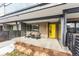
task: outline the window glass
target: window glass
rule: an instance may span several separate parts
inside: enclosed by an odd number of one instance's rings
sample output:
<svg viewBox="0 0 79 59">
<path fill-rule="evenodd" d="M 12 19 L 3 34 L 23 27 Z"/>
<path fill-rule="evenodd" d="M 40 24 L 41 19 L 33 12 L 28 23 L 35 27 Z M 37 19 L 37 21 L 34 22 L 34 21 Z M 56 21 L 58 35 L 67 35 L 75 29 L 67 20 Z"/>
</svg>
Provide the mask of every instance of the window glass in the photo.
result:
<svg viewBox="0 0 79 59">
<path fill-rule="evenodd" d="M 26 31 L 31 31 L 31 27 L 32 29 L 31 25 L 32 24 L 26 24 Z"/>
<path fill-rule="evenodd" d="M 12 25 L 8 25 L 8 27 L 9 31 L 13 30 L 13 26 Z"/>
<path fill-rule="evenodd" d="M 15 25 L 13 25 L 13 30 L 17 30 L 17 26 Z"/>
<path fill-rule="evenodd" d="M 76 32 L 79 32 L 79 23 L 76 23 Z"/>
<path fill-rule="evenodd" d="M 69 32 L 73 32 L 74 34 L 75 30 L 75 23 L 67 23 L 67 31 Z"/>
<path fill-rule="evenodd" d="M 33 24 L 32 27 L 32 31 L 39 31 L 39 25 L 37 24 Z"/>
<path fill-rule="evenodd" d="M 39 25 L 37 24 L 26 24 L 26 30 L 29 31 L 39 31 Z"/>
</svg>

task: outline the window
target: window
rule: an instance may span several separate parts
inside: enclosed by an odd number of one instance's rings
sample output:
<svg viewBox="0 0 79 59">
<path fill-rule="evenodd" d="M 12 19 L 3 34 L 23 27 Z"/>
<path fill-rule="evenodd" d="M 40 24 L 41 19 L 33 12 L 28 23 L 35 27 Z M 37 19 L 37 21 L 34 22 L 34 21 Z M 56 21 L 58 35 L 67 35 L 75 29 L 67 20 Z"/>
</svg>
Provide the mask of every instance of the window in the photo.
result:
<svg viewBox="0 0 79 59">
<path fill-rule="evenodd" d="M 26 24 L 26 31 L 31 31 L 31 27 L 32 29 L 31 25 L 32 24 Z"/>
<path fill-rule="evenodd" d="M 75 23 L 67 23 L 67 32 L 70 32 L 74 33 L 75 31 Z"/>
<path fill-rule="evenodd" d="M 13 25 L 13 30 L 17 30 L 17 26 L 15 25 Z"/>
<path fill-rule="evenodd" d="M 8 25 L 8 27 L 9 31 L 13 30 L 13 26 L 12 25 Z"/>
<path fill-rule="evenodd" d="M 76 32 L 79 32 L 79 23 L 76 23 Z"/>
<path fill-rule="evenodd" d="M 29 31 L 39 31 L 39 25 L 37 24 L 26 24 L 26 30 Z"/>
<path fill-rule="evenodd" d="M 32 27 L 32 31 L 37 31 L 38 33 L 39 29 L 39 25 L 37 24 L 33 24 Z"/>
</svg>

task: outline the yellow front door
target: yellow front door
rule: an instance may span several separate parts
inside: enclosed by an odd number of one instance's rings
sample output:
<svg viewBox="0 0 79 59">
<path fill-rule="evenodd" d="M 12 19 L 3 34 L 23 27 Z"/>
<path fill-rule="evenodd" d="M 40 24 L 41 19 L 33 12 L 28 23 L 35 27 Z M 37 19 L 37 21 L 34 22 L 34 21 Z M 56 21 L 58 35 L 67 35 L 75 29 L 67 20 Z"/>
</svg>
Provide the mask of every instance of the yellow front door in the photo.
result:
<svg viewBox="0 0 79 59">
<path fill-rule="evenodd" d="M 58 38 L 57 37 L 56 32 L 56 24 L 55 23 L 53 24 L 49 24 L 49 38 L 54 39 Z"/>
</svg>

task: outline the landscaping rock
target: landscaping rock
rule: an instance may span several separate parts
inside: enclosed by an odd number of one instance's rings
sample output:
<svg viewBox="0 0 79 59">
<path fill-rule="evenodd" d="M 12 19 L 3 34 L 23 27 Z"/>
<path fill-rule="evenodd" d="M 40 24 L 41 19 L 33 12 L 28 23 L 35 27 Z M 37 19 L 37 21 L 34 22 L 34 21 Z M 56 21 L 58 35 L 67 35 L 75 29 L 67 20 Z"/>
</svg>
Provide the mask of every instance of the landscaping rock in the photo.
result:
<svg viewBox="0 0 79 59">
<path fill-rule="evenodd" d="M 35 46 L 34 45 L 21 42 L 16 42 L 15 44 L 15 48 L 19 51 L 25 53 L 26 55 L 30 55 L 33 56 L 31 55 L 36 56 L 71 56 L 72 54 L 68 52 L 65 52 L 64 50 L 64 52 L 51 49 L 41 47 Z"/>
</svg>

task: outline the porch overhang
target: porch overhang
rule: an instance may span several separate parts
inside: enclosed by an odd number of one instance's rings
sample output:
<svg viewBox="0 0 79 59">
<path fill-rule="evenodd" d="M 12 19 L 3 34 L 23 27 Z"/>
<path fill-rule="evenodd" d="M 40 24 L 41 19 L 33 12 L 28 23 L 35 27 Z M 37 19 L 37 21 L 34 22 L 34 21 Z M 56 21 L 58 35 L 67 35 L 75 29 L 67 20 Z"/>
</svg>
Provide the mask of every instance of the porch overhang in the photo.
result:
<svg viewBox="0 0 79 59">
<path fill-rule="evenodd" d="M 54 20 L 54 19 L 63 17 L 65 15 L 61 14 L 59 15 L 54 15 L 42 17 L 35 18 L 25 19 L 24 19 L 12 20 L 14 21 L 10 20 L 12 21 L 9 20 L 5 21 L 4 20 L 0 20 L 0 24 L 6 23 L 19 22 L 27 21 L 28 22 L 46 22 L 55 21 L 55 22 L 59 20 Z M 16 17 L 16 19 L 17 19 L 17 18 Z"/>
<path fill-rule="evenodd" d="M 76 8 L 71 8 L 63 10 L 63 13 L 66 14 L 67 20 L 68 21 L 79 21 L 79 7 L 74 7 Z"/>
<path fill-rule="evenodd" d="M 79 7 L 74 7 L 76 8 L 71 8 L 63 10 L 63 12 L 68 14 L 72 13 L 76 13 L 79 12 Z"/>
</svg>

